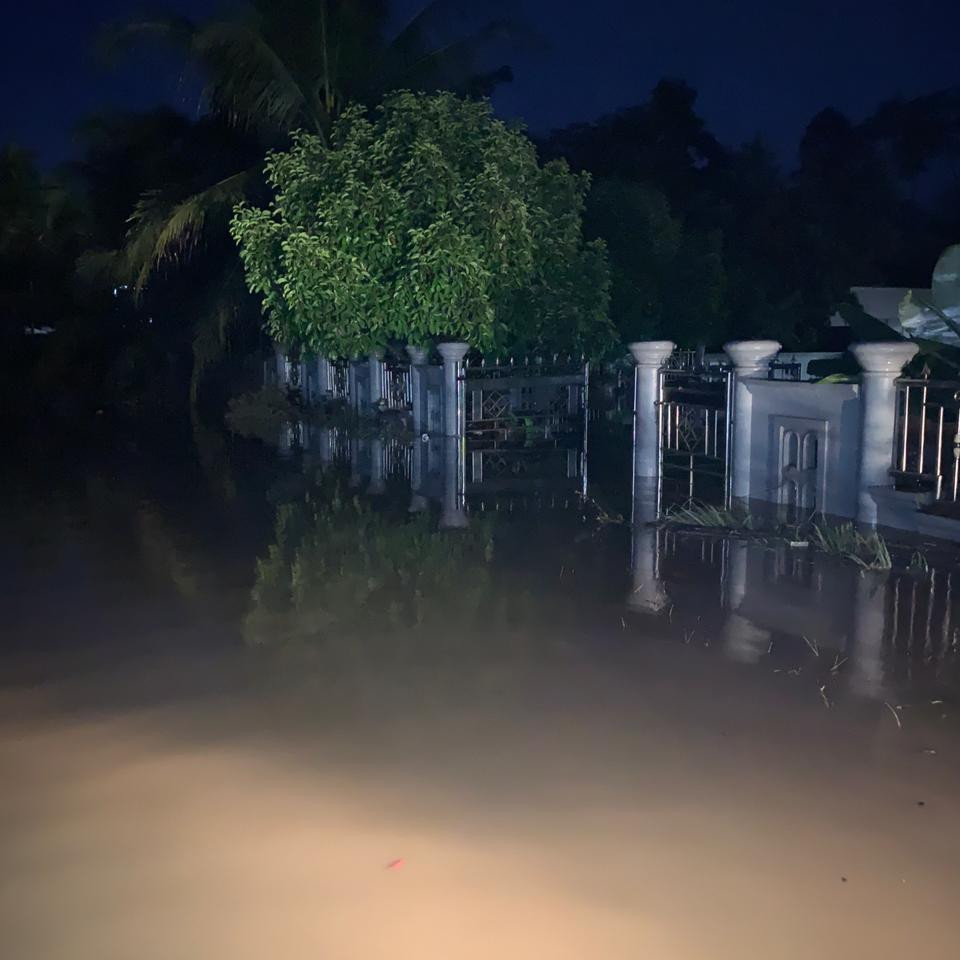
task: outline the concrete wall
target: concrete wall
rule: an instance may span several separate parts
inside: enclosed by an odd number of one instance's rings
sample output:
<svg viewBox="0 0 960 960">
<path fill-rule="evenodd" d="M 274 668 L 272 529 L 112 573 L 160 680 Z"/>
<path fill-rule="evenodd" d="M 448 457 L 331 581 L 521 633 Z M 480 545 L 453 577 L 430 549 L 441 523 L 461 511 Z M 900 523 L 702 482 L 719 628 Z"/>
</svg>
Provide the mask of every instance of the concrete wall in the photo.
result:
<svg viewBox="0 0 960 960">
<path fill-rule="evenodd" d="M 841 517 L 854 517 L 857 510 L 859 431 L 859 384 L 828 384 L 748 379 L 742 383 L 750 395 L 749 415 L 750 421 L 749 498 L 796 507 L 804 512 L 815 510 Z"/>
</svg>

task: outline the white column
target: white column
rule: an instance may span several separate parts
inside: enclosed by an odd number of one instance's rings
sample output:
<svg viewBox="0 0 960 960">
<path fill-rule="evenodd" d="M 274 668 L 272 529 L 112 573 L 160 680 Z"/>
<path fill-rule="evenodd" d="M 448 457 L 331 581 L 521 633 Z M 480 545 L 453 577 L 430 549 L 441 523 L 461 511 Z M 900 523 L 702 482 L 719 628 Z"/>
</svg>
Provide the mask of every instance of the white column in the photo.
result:
<svg viewBox="0 0 960 960">
<path fill-rule="evenodd" d="M 464 444 L 462 438 L 448 436 L 443 438 L 443 454 L 444 462 L 442 511 L 439 524 L 441 528 L 448 529 L 462 528 L 468 526 L 469 520 L 463 500 L 463 464 Z"/>
<path fill-rule="evenodd" d="M 860 394 L 861 424 L 858 481 L 858 504 L 857 521 L 874 525 L 877 521 L 877 505 L 870 492 L 871 488 L 891 486 L 890 471 L 893 465 L 893 450 L 896 422 L 896 380 L 905 364 L 911 360 L 918 350 L 917 344 L 906 341 L 853 344 L 850 349 L 862 368 Z"/>
<path fill-rule="evenodd" d="M 333 386 L 331 375 L 330 363 L 324 355 L 318 355 L 315 359 L 315 363 L 317 371 L 317 387 L 320 401 L 325 400 L 332 394 Z"/>
<path fill-rule="evenodd" d="M 634 400 L 634 477 L 655 478 L 659 473 L 659 426 L 660 422 L 659 395 L 659 371 L 673 351 L 675 344 L 670 341 L 648 341 L 628 343 L 628 348 L 636 364 Z"/>
<path fill-rule="evenodd" d="M 458 437 L 463 435 L 463 413 L 460 408 L 459 399 L 460 395 L 459 384 L 462 368 L 462 362 L 470 346 L 464 342 L 449 342 L 438 344 L 437 349 L 443 360 L 443 393 L 444 435 L 450 437 Z"/>
<path fill-rule="evenodd" d="M 411 475 L 410 482 L 411 498 L 408 512 L 422 512 L 428 508 L 428 501 L 423 491 L 424 478 L 428 472 L 426 461 L 428 456 L 429 444 L 415 437 L 412 444 L 411 457 Z"/>
<path fill-rule="evenodd" d="M 426 423 L 425 399 L 423 387 L 423 367 L 428 363 L 429 349 L 407 344 L 406 349 L 410 362 L 413 430 L 418 437 L 425 433 Z"/>
<path fill-rule="evenodd" d="M 849 676 L 850 688 L 859 695 L 869 697 L 881 697 L 884 681 L 883 664 L 883 641 L 886 623 L 885 611 L 888 574 L 871 571 L 860 571 L 857 577 L 852 599 L 854 607 L 853 643 Z"/>
<path fill-rule="evenodd" d="M 384 473 L 383 450 L 383 440 L 379 437 L 372 437 L 370 443 L 370 482 L 368 488 L 368 494 L 383 494 L 386 488 Z"/>
<path fill-rule="evenodd" d="M 326 469 L 330 467 L 333 461 L 334 450 L 332 440 L 332 432 L 330 428 L 321 428 L 318 432 L 317 437 L 318 443 L 317 443 L 319 458 L 323 468 Z"/>
<path fill-rule="evenodd" d="M 381 348 L 371 352 L 368 357 L 369 371 L 369 399 L 370 405 L 374 410 L 378 409 L 383 396 L 382 391 L 382 373 L 384 352 Z"/>
<path fill-rule="evenodd" d="M 756 663 L 769 648 L 770 633 L 755 624 L 738 611 L 748 590 L 748 567 L 750 544 L 744 540 L 730 540 L 728 544 L 728 557 L 726 575 L 724 601 L 728 611 L 723 630 L 725 652 L 733 659 L 747 663 Z"/>
<path fill-rule="evenodd" d="M 654 477 L 636 477 L 633 486 L 633 506 L 631 548 L 631 590 L 626 606 L 633 611 L 657 614 L 669 604 L 669 597 L 663 583 L 659 577 L 658 530 L 656 523 L 659 514 L 658 493 L 658 480 Z"/>
<path fill-rule="evenodd" d="M 750 495 L 751 425 L 751 396 L 744 381 L 754 378 L 765 379 L 771 363 L 781 348 L 780 342 L 769 340 L 752 341 L 734 341 L 724 345 L 724 350 L 734 367 L 734 392 L 732 441 L 733 445 L 732 456 L 729 460 L 731 472 L 731 493 L 734 498 L 748 499 Z"/>
<path fill-rule="evenodd" d="M 357 364 L 359 361 L 353 360 L 348 361 L 348 391 L 349 395 L 348 402 L 350 407 L 355 411 L 359 413 L 360 408 L 359 403 L 357 373 Z"/>
</svg>

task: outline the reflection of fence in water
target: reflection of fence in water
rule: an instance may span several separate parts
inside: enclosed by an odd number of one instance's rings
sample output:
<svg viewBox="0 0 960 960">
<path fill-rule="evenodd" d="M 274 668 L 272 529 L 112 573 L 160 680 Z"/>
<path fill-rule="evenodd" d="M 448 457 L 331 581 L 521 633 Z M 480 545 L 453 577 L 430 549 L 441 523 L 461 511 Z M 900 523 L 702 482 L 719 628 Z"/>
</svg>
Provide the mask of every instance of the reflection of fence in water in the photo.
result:
<svg viewBox="0 0 960 960">
<path fill-rule="evenodd" d="M 875 590 L 879 592 L 871 602 L 878 604 L 884 637 L 877 637 L 890 659 L 888 668 L 894 676 L 910 678 L 918 668 L 936 676 L 943 668 L 952 674 L 960 667 L 960 570 L 932 567 L 924 571 L 865 574 L 876 577 Z M 755 546 L 763 552 L 763 563 L 750 567 L 750 581 L 745 586 L 752 596 L 759 592 L 777 600 L 777 589 L 785 589 L 792 603 L 806 595 L 805 605 L 822 611 L 830 593 L 837 593 L 837 574 L 844 570 L 854 582 L 862 575 L 855 567 L 821 554 L 789 548 L 771 549 Z M 713 596 L 718 604 L 725 605 L 725 584 L 730 571 L 731 538 L 724 536 L 699 534 L 663 527 L 657 529 L 657 575 L 669 585 L 685 582 L 696 586 L 698 596 Z M 785 622 L 782 632 L 800 637 L 810 624 L 799 621 L 792 628 Z M 838 619 L 835 638 L 842 642 L 844 630 Z M 837 615 L 858 612 L 837 609 Z M 855 608 L 858 601 L 851 595 L 850 601 Z"/>
<path fill-rule="evenodd" d="M 885 600 L 884 622 L 886 626 L 885 643 L 894 655 L 906 655 L 905 667 L 908 673 L 917 659 L 926 664 L 941 662 L 946 656 L 960 654 L 960 611 L 956 608 L 960 599 L 958 573 L 952 570 L 930 569 L 922 575 L 893 575 Z"/>
<path fill-rule="evenodd" d="M 470 484 L 498 484 L 502 486 L 514 485 L 518 481 L 525 483 L 541 485 L 558 481 L 577 480 L 581 473 L 581 459 L 579 449 L 571 447 L 536 447 L 509 449 L 501 448 L 471 449 L 467 460 L 466 482 Z"/>
<path fill-rule="evenodd" d="M 957 501 L 960 487 L 960 381 L 937 381 L 922 379 L 900 379 L 898 383 L 897 424 L 895 444 L 895 463 L 894 476 L 901 486 L 911 485 L 930 491 L 937 500 Z"/>
<path fill-rule="evenodd" d="M 384 443 L 381 450 L 382 464 L 382 475 L 387 479 L 396 479 L 409 480 L 412 473 L 412 466 L 413 450 L 411 444 L 397 439 L 391 438 Z"/>
</svg>

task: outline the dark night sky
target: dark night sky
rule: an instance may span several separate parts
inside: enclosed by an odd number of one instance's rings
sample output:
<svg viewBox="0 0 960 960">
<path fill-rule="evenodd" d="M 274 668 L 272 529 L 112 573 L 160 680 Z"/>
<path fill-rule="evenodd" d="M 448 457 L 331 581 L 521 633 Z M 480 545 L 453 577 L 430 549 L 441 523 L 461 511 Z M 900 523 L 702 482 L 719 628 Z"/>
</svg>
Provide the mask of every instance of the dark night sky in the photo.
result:
<svg viewBox="0 0 960 960">
<path fill-rule="evenodd" d="M 857 119 L 869 113 L 881 100 L 897 95 L 913 96 L 960 83 L 960 3 L 955 0 L 805 0 L 677 0 L 650 4 L 620 0 L 518 0 L 545 42 L 543 51 L 513 58 L 516 80 L 497 97 L 497 106 L 504 115 L 524 117 L 535 132 L 595 116 L 642 100 L 661 76 L 685 78 L 700 92 L 699 109 L 721 141 L 737 144 L 760 132 L 789 160 L 807 121 L 824 106 L 835 106 Z M 163 99 L 193 110 L 196 104 L 185 99 L 172 64 L 155 57 L 141 57 L 117 69 L 100 66 L 90 50 L 99 24 L 145 8 L 122 0 L 34 0 L 7 13 L 0 45 L 0 80 L 6 95 L 0 125 L 0 142 L 14 141 L 37 150 L 46 163 L 54 163 L 74 152 L 72 129 L 85 114 L 106 107 L 143 107 Z M 221 7 L 217 0 L 163 0 L 147 9 L 175 9 L 201 14 Z M 398 0 L 399 12 L 419 7 L 419 0 Z"/>
</svg>

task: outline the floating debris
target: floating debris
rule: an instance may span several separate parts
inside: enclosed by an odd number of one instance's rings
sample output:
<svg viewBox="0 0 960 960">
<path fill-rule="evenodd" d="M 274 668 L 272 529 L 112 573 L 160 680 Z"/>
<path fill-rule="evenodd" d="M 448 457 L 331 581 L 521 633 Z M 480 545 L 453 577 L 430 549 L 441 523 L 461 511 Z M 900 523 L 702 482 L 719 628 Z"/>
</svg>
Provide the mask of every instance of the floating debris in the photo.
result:
<svg viewBox="0 0 960 960">
<path fill-rule="evenodd" d="M 899 729 L 902 729 L 902 722 L 900 717 L 898 713 L 890 703 L 884 700 L 884 705 L 890 712 L 894 718 L 896 722 Z"/>
<path fill-rule="evenodd" d="M 816 657 L 820 656 L 819 646 L 816 641 L 812 641 L 804 635 L 801 637 Z"/>
<path fill-rule="evenodd" d="M 837 654 L 833 665 L 831 666 L 830 671 L 831 673 L 836 674 L 843 665 L 847 662 L 848 658 L 846 657 L 842 657 L 838 654 Z"/>
<path fill-rule="evenodd" d="M 819 688 L 820 695 L 825 705 L 828 709 L 832 707 L 832 703 L 829 698 L 826 692 L 826 685 L 822 684 Z"/>
</svg>

